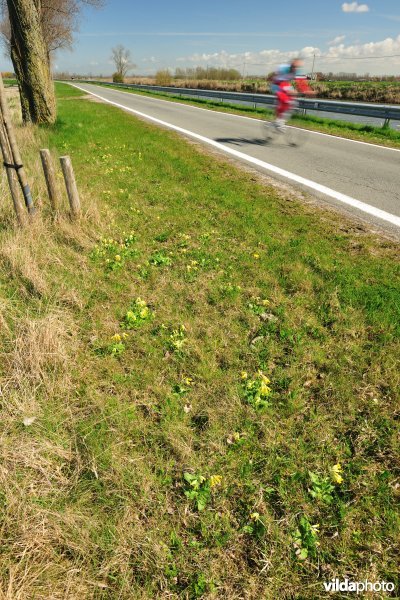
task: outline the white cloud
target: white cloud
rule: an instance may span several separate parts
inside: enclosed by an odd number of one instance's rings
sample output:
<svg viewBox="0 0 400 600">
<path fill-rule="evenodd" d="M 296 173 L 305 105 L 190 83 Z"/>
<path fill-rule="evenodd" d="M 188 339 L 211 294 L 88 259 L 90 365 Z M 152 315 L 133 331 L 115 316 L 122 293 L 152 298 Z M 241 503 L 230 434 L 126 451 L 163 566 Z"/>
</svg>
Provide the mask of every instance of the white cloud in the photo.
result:
<svg viewBox="0 0 400 600">
<path fill-rule="evenodd" d="M 336 37 L 327 44 L 330 46 L 342 43 L 345 39 L 346 36 L 342 35 Z"/>
<path fill-rule="evenodd" d="M 358 4 L 358 2 L 354 2 L 348 3 L 347 2 L 342 4 L 342 11 L 348 13 L 362 13 L 369 12 L 369 6 L 366 4 Z"/>
<path fill-rule="evenodd" d="M 266 49 L 259 52 L 250 52 L 231 54 L 224 50 L 213 53 L 196 53 L 189 56 L 177 58 L 177 62 L 189 66 L 208 65 L 236 68 L 242 71 L 244 66 L 246 73 L 264 74 L 275 69 L 278 65 L 299 56 L 305 60 L 305 69 L 311 71 L 314 53 L 316 56 L 315 69 L 320 72 L 341 71 L 365 73 L 366 71 L 377 74 L 400 74 L 400 68 L 400 50 L 400 35 L 395 38 L 387 38 L 381 41 L 361 44 L 357 43 L 346 45 L 337 41 L 344 36 L 338 36 L 325 52 L 319 48 L 311 46 L 292 51 L 282 51 L 278 49 Z"/>
<path fill-rule="evenodd" d="M 241 71 L 245 67 L 246 72 L 250 72 L 255 73 L 261 71 L 260 66 L 264 70 L 271 70 L 281 63 L 287 62 L 294 58 L 300 56 L 304 59 L 311 59 L 314 54 L 321 54 L 320 48 L 309 46 L 297 51 L 282 51 L 278 49 L 273 49 L 263 50 L 259 52 L 247 52 L 235 54 L 231 54 L 223 50 L 219 52 L 211 53 L 196 53 L 186 57 L 179 57 L 176 62 L 185 63 L 191 63 L 196 65 L 206 65 L 221 66 L 227 68 L 237 68 Z"/>
<path fill-rule="evenodd" d="M 384 40 L 377 42 L 372 42 L 361 44 L 355 44 L 348 46 L 341 44 L 335 46 L 331 46 L 328 51 L 324 56 L 328 58 L 353 58 L 357 59 L 371 57 L 378 57 L 391 56 L 395 54 L 400 54 L 400 34 L 395 38 L 387 38 Z M 382 65 L 386 64 L 386 60 Z"/>
</svg>

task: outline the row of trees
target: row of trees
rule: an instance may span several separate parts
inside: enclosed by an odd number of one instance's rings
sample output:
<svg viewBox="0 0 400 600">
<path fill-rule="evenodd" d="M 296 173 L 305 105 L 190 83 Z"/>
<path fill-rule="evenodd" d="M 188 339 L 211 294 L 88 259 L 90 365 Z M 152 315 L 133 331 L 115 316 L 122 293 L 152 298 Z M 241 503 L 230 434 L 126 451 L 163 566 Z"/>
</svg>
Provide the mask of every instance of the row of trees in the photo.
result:
<svg viewBox="0 0 400 600">
<path fill-rule="evenodd" d="M 66 48 L 71 46 L 73 33 L 77 27 L 79 13 L 84 5 L 101 6 L 104 0 L 0 0 L 3 20 L 0 27 L 0 31 L 11 58 L 19 87 L 21 99 L 22 114 L 24 122 L 45 123 L 54 123 L 56 116 L 56 108 L 54 90 L 51 74 L 51 61 L 53 53 L 60 48 Z"/>
<path fill-rule="evenodd" d="M 400 77 L 386 75 L 384 76 L 371 76 L 368 72 L 362 75 L 355 73 L 342 72 L 336 73 L 331 72 L 325 73 L 321 72 L 317 72 L 313 74 L 316 81 L 351 81 L 349 82 L 358 81 L 385 81 L 390 82 L 399 81 Z"/>
<path fill-rule="evenodd" d="M 204 79 L 224 81 L 236 81 L 241 79 L 241 75 L 239 71 L 233 68 L 211 67 L 203 68 L 205 67 L 198 67 L 194 68 L 177 68 L 175 71 L 175 79 L 187 79 L 200 80 Z"/>
</svg>

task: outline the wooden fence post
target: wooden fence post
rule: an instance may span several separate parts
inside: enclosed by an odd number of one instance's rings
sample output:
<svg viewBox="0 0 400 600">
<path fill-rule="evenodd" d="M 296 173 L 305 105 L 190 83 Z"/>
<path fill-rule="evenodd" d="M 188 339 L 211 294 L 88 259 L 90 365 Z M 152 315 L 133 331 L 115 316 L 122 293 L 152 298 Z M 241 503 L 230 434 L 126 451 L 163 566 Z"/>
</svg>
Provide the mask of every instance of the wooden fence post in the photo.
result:
<svg viewBox="0 0 400 600">
<path fill-rule="evenodd" d="M 48 192 L 48 194 L 53 215 L 57 215 L 59 207 L 59 199 L 54 168 L 53 163 L 49 149 L 41 149 L 40 154 Z"/>
<path fill-rule="evenodd" d="M 61 166 L 63 173 L 67 191 L 70 206 L 71 210 L 71 217 L 74 219 L 78 219 L 81 212 L 81 208 L 79 195 L 74 174 L 72 165 L 71 160 L 69 156 L 60 157 Z"/>
<path fill-rule="evenodd" d="M 25 224 L 26 220 L 25 216 L 26 214 L 22 203 L 19 196 L 19 188 L 18 181 L 16 177 L 15 170 L 11 167 L 6 167 L 6 172 L 15 211 L 19 224 L 21 225 Z M 0 122 L 0 140 L 1 152 L 4 164 L 6 165 L 12 163 L 11 153 L 6 135 L 3 128 L 3 123 Z"/>
<path fill-rule="evenodd" d="M 13 125 L 11 118 L 5 93 L 4 85 L 1 73 L 0 74 L 0 112 L 4 127 L 5 134 L 8 140 L 12 161 L 9 163 L 16 172 L 22 191 L 27 209 L 30 214 L 34 214 L 35 210 L 33 202 L 30 188 L 23 164 L 22 163 L 17 142 L 15 136 Z"/>
</svg>

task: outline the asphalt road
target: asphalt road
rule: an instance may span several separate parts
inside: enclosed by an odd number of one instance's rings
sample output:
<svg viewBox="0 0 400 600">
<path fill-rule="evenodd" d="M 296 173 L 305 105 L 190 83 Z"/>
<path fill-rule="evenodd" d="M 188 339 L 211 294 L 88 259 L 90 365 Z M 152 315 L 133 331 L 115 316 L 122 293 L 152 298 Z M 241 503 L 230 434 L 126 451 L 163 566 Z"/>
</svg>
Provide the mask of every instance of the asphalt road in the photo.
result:
<svg viewBox="0 0 400 600">
<path fill-rule="evenodd" d="M 267 145 L 262 141 L 263 125 L 259 120 L 216 112 L 169 101 L 128 93 L 90 84 L 79 84 L 79 88 L 152 121 L 161 126 L 166 126 L 226 153 L 238 160 L 244 162 L 265 173 L 301 189 L 346 212 L 400 237 L 400 150 L 389 149 L 370 144 L 361 143 L 312 132 L 301 132 L 301 146 L 293 148 L 287 144 L 286 140 Z"/>
</svg>

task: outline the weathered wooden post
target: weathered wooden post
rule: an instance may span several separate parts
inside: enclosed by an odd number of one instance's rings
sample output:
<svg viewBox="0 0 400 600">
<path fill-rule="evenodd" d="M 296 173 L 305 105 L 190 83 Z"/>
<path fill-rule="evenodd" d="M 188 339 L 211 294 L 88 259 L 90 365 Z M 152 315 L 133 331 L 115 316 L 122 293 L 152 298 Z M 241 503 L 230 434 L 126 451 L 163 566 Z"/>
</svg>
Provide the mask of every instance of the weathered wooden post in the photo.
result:
<svg viewBox="0 0 400 600">
<path fill-rule="evenodd" d="M 58 212 L 59 208 L 59 198 L 58 193 L 55 173 L 53 163 L 49 149 L 41 149 L 40 154 L 48 192 L 51 208 L 54 216 L 56 216 Z"/>
<path fill-rule="evenodd" d="M 2 77 L 0 72 L 0 110 L 6 136 L 8 141 L 12 159 L 9 164 L 11 168 L 15 170 L 22 190 L 26 206 L 30 214 L 34 214 L 35 210 L 27 177 L 21 159 L 8 106 L 7 100 L 5 94 L 5 90 Z"/>
<path fill-rule="evenodd" d="M 18 181 L 16 177 L 15 170 L 10 166 L 12 159 L 7 137 L 4 131 L 3 125 L 0 121 L 0 140 L 1 152 L 6 170 L 9 185 L 15 211 L 19 224 L 22 225 L 26 222 L 26 214 L 23 205 L 20 200 L 19 193 L 19 188 Z"/>
<path fill-rule="evenodd" d="M 81 208 L 79 195 L 76 182 L 72 165 L 71 160 L 69 156 L 60 157 L 61 166 L 63 173 L 67 191 L 70 206 L 71 210 L 71 217 L 74 219 L 79 219 L 81 212 Z"/>
</svg>

